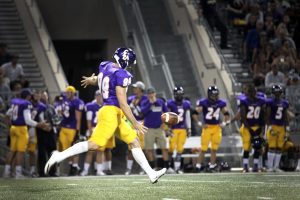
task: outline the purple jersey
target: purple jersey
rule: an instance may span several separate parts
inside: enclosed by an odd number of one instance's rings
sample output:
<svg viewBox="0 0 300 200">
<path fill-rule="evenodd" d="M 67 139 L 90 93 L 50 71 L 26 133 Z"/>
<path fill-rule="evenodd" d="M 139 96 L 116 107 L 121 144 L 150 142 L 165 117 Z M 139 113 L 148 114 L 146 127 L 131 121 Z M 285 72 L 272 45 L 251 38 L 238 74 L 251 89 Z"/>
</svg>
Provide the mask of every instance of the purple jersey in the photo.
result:
<svg viewBox="0 0 300 200">
<path fill-rule="evenodd" d="M 136 97 L 136 95 L 133 95 L 128 97 L 128 103 L 131 109 L 133 114 L 138 121 L 142 121 L 144 118 L 143 114 L 141 110 L 141 108 L 142 102 L 148 99 L 146 95 L 143 95 L 141 98 L 141 99 L 137 105 L 135 105 L 134 106 L 133 101 Z"/>
<path fill-rule="evenodd" d="M 286 122 L 284 118 L 284 114 L 288 108 L 289 106 L 289 105 L 288 101 L 283 99 L 279 100 L 276 100 L 272 98 L 271 98 L 267 100 L 267 105 L 271 110 L 271 114 L 270 118 L 271 125 L 277 125 L 282 126 L 286 124 Z"/>
<path fill-rule="evenodd" d="M 76 129 L 76 119 L 75 112 L 76 110 L 81 112 L 84 108 L 84 104 L 83 101 L 78 98 L 76 98 L 72 100 L 65 100 L 62 105 L 62 114 L 63 118 L 61 124 L 62 127 L 73 129 Z"/>
<path fill-rule="evenodd" d="M 89 113 L 91 113 L 92 119 L 91 117 L 92 126 L 95 127 L 97 123 L 97 114 L 98 110 L 103 106 L 100 105 L 96 103 L 98 102 L 93 101 L 88 103 L 87 103 L 85 107 L 85 109 L 88 117 Z M 87 120 L 89 120 L 88 118 L 87 116 Z"/>
<path fill-rule="evenodd" d="M 267 98 L 266 94 L 260 91 L 257 91 L 256 96 L 256 97 L 264 99 L 268 99 Z"/>
<path fill-rule="evenodd" d="M 237 99 L 237 106 L 240 106 L 241 100 L 246 98 L 246 95 L 243 93 L 242 93 L 236 97 Z"/>
<path fill-rule="evenodd" d="M 142 112 L 144 116 L 144 125 L 149 128 L 158 128 L 160 127 L 162 123 L 161 118 L 162 113 L 168 112 L 168 110 L 166 106 L 164 101 L 161 99 L 157 98 L 156 103 L 155 101 L 152 105 L 148 99 L 142 102 L 141 109 Z"/>
<path fill-rule="evenodd" d="M 26 124 L 24 116 L 24 110 L 28 109 L 30 110 L 32 109 L 32 105 L 31 102 L 28 101 L 23 99 L 17 98 L 15 98 L 11 100 L 11 121 L 12 125 L 19 126 L 25 126 Z"/>
<path fill-rule="evenodd" d="M 203 107 L 202 108 L 203 116 L 203 120 L 205 124 L 213 124 L 211 125 L 219 124 L 220 122 L 220 112 L 225 106 L 226 108 L 226 101 L 221 99 L 219 99 L 216 101 L 211 101 L 207 98 L 199 100 L 198 99 L 197 106 Z"/>
<path fill-rule="evenodd" d="M 186 119 L 186 111 L 191 109 L 190 108 L 191 106 L 189 101 L 185 100 L 181 101 L 183 102 L 178 102 L 174 100 L 168 100 L 167 102 L 167 106 L 170 112 L 174 112 L 174 113 L 178 114 L 179 118 L 179 123 L 173 126 L 172 125 L 172 129 L 185 129 L 187 128 Z"/>
<path fill-rule="evenodd" d="M 256 97 L 254 100 L 250 100 L 247 96 L 245 99 L 242 99 L 241 104 L 241 106 L 244 106 L 246 111 L 246 119 L 249 125 L 251 126 L 255 126 L 262 125 L 263 120 L 261 116 L 261 111 L 266 102 L 265 101 L 263 98 Z"/>
<path fill-rule="evenodd" d="M 113 105 L 119 107 L 119 104 L 116 93 L 116 86 L 126 87 L 130 85 L 132 76 L 129 72 L 121 68 L 116 66 L 114 63 L 107 61 L 103 62 L 101 62 L 99 68 L 98 80 L 99 90 L 101 91 L 103 99 L 103 104 L 106 105 Z"/>
<path fill-rule="evenodd" d="M 43 112 L 45 112 L 46 108 L 46 105 L 41 102 L 37 102 L 39 103 L 33 104 L 33 107 L 31 111 L 31 117 L 33 120 L 38 122 L 42 120 L 39 119 L 39 115 Z"/>
</svg>

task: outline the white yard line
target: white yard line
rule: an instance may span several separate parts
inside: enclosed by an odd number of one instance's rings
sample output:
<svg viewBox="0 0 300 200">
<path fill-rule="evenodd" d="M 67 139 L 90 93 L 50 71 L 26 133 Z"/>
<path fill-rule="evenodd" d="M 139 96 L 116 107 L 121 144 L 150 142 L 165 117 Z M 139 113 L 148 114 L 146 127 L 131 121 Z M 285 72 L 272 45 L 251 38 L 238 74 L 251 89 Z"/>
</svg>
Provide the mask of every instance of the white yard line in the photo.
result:
<svg viewBox="0 0 300 200">
<path fill-rule="evenodd" d="M 65 185 L 72 186 L 77 186 L 79 184 L 69 183 L 71 184 L 67 184 Z"/>
<path fill-rule="evenodd" d="M 257 199 L 270 200 L 274 199 L 275 198 L 269 197 L 257 197 Z"/>
</svg>

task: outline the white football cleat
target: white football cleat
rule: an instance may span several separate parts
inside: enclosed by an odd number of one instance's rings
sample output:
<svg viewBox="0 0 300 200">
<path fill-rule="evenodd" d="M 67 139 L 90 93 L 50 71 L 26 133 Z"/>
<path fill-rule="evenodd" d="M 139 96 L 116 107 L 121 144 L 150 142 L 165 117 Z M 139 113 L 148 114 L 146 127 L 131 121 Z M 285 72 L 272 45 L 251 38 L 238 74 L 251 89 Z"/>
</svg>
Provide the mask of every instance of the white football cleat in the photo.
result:
<svg viewBox="0 0 300 200">
<path fill-rule="evenodd" d="M 297 167 L 296 170 L 296 172 L 300 172 L 300 167 Z"/>
<path fill-rule="evenodd" d="M 278 173 L 280 173 L 284 171 L 278 168 L 277 167 L 274 171 Z"/>
<path fill-rule="evenodd" d="M 127 172 L 126 170 L 125 175 L 127 175 L 127 176 L 131 174 L 131 170 L 127 169 Z"/>
<path fill-rule="evenodd" d="M 155 176 L 151 177 L 148 178 L 150 178 L 150 182 L 153 184 L 157 182 L 159 178 L 165 174 L 167 170 L 168 169 L 164 168 L 158 171 L 155 171 Z"/>
<path fill-rule="evenodd" d="M 276 171 L 272 168 L 267 169 L 267 172 L 274 172 Z"/>
<path fill-rule="evenodd" d="M 99 176 L 105 176 L 106 174 L 102 171 L 97 171 L 96 175 Z"/>
<path fill-rule="evenodd" d="M 80 175 L 81 176 L 87 176 L 88 175 L 88 171 L 85 171 L 85 170 L 81 172 Z"/>
<path fill-rule="evenodd" d="M 50 158 L 46 164 L 44 169 L 44 173 L 47 175 L 49 172 L 52 166 L 56 164 L 57 162 L 56 158 L 59 153 L 58 151 L 53 151 L 53 152 Z"/>
<path fill-rule="evenodd" d="M 169 167 L 166 173 L 169 174 L 176 174 L 175 170 L 173 168 Z"/>
</svg>

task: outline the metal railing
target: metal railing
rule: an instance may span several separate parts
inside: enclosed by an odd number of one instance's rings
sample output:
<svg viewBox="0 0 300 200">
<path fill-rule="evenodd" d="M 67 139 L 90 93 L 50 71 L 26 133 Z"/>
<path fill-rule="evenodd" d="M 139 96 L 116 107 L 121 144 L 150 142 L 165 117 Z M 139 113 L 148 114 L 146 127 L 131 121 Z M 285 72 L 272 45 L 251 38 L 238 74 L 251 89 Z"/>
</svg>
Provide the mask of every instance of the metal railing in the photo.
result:
<svg viewBox="0 0 300 200">
<path fill-rule="evenodd" d="M 172 93 L 171 91 L 172 91 L 174 86 L 174 82 L 172 76 L 170 72 L 169 66 L 166 60 L 164 55 L 155 55 L 154 51 L 153 51 L 152 47 L 143 19 L 139 6 L 136 0 L 132 0 L 131 2 L 133 9 L 135 16 L 136 14 L 136 19 L 142 35 L 143 41 L 144 41 L 147 53 L 150 58 L 150 59 L 152 66 L 159 66 L 159 63 L 162 67 L 162 70 L 166 79 L 168 86 L 169 92 Z"/>
</svg>

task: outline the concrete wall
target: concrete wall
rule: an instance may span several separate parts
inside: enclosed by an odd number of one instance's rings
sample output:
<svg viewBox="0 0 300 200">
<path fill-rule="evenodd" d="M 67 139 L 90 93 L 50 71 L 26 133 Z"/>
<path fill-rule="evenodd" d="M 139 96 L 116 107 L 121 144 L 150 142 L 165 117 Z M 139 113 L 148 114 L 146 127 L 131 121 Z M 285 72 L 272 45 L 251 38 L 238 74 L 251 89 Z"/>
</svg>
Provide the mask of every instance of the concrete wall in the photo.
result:
<svg viewBox="0 0 300 200">
<path fill-rule="evenodd" d="M 78 40 L 93 39 L 107 39 L 108 43 L 108 50 L 107 55 L 112 55 L 116 47 L 124 45 L 119 24 L 112 1 L 110 0 L 67 0 L 37 0 L 41 12 L 50 34 L 53 40 L 66 40 L 70 39 L 73 40 L 80 39 Z"/>
</svg>

